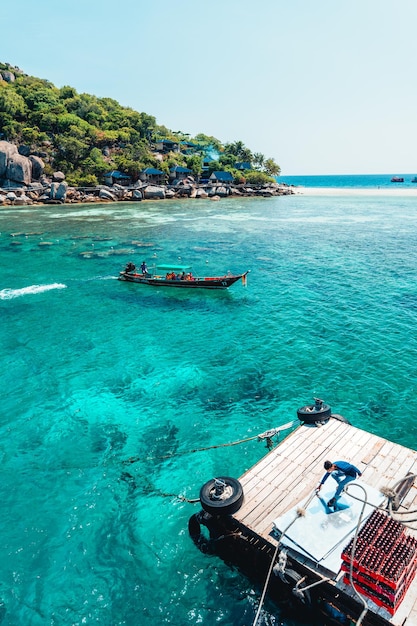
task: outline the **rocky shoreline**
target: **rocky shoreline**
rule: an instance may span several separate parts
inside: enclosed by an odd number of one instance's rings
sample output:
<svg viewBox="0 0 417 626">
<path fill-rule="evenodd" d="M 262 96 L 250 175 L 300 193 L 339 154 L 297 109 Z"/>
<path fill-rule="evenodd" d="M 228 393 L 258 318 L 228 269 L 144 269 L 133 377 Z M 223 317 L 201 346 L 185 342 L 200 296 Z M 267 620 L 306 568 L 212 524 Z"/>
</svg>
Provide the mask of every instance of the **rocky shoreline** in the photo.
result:
<svg viewBox="0 0 417 626">
<path fill-rule="evenodd" d="M 81 189 L 67 186 L 65 182 L 52 181 L 52 182 L 39 186 L 30 185 L 24 189 L 20 188 L 0 189 L 0 206 L 46 204 L 105 203 L 131 201 L 163 200 L 187 198 L 219 200 L 228 197 L 269 197 L 294 194 L 294 190 L 284 185 L 274 184 L 255 188 L 250 186 L 208 185 L 200 186 L 193 182 L 186 183 L 179 185 L 143 185 L 127 188 L 120 185 L 114 185 L 110 187 L 104 185 L 96 188 Z"/>
<path fill-rule="evenodd" d="M 70 187 L 65 179 L 65 173 L 58 171 L 48 177 L 44 173 L 44 165 L 41 153 L 31 153 L 27 146 L 18 146 L 5 141 L 0 141 L 0 206 L 44 204 L 67 204 L 154 200 L 164 200 L 186 198 L 218 200 L 229 197 L 268 197 L 293 194 L 294 190 L 291 186 L 275 183 L 259 186 L 251 186 L 246 184 L 212 183 L 200 184 L 191 176 L 162 185 L 139 181 L 132 186 L 128 187 L 120 184 L 102 185 L 92 188 Z"/>
</svg>

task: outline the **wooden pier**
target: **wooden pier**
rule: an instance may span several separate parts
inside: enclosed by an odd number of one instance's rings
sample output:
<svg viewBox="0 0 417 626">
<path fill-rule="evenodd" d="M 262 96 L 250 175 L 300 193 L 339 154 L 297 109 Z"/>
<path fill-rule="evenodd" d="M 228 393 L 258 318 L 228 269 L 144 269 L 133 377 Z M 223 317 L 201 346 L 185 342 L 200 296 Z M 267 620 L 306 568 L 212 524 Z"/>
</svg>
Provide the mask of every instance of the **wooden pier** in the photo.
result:
<svg viewBox="0 0 417 626">
<path fill-rule="evenodd" d="M 303 424 L 299 426 L 276 447 L 239 478 L 244 494 L 243 503 L 235 513 L 224 518 L 207 515 L 199 521 L 208 527 L 212 536 L 220 536 L 221 532 L 243 537 L 246 543 L 241 542 L 245 555 L 240 558 L 240 566 L 247 558 L 258 565 L 262 561 L 263 577 L 265 581 L 269 569 L 268 565 L 277 555 L 277 551 L 285 546 L 290 568 L 304 578 L 303 586 L 316 583 L 315 592 L 344 613 L 355 624 L 363 608 L 352 588 L 343 581 L 342 560 L 341 553 L 344 546 L 340 546 L 340 566 L 328 569 L 325 562 L 320 563 L 290 542 L 277 548 L 280 534 L 274 525 L 275 521 L 315 497 L 314 492 L 324 473 L 323 465 L 325 460 L 346 460 L 360 469 L 362 476 L 359 482 L 380 495 L 382 507 L 387 503 L 380 491 L 387 487 L 391 488 L 408 474 L 417 474 L 417 452 L 352 426 L 339 416 L 335 415 L 319 426 Z M 402 601 L 393 615 L 367 598 L 368 613 L 363 621 L 363 625 L 378 626 L 417 626 L 417 580 L 417 576 L 412 581 Z M 397 502 L 398 513 L 415 510 L 417 506 L 417 489 L 412 479 L 404 483 Z M 223 553 L 228 557 L 240 549 L 237 541 L 232 549 Z M 325 484 L 335 491 L 336 483 L 330 478 Z M 417 524 L 413 524 L 416 530 L 408 528 L 407 533 L 417 537 Z"/>
</svg>

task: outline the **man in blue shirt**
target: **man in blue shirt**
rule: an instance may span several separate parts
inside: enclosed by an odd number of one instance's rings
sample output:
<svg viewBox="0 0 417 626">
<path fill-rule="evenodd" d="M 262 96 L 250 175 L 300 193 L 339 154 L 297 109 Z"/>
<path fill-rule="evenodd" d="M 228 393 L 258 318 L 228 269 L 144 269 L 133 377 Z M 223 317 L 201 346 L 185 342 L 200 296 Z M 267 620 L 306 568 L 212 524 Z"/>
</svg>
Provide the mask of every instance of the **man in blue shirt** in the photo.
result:
<svg viewBox="0 0 417 626">
<path fill-rule="evenodd" d="M 333 463 L 328 460 L 324 462 L 324 467 L 326 471 L 315 492 L 319 492 L 322 486 L 331 474 L 338 484 L 334 497 L 330 499 L 327 505 L 330 507 L 334 506 L 340 497 L 341 493 L 347 484 L 352 481 L 361 476 L 362 474 L 358 468 L 348 462 L 342 461 L 337 461 Z"/>
</svg>

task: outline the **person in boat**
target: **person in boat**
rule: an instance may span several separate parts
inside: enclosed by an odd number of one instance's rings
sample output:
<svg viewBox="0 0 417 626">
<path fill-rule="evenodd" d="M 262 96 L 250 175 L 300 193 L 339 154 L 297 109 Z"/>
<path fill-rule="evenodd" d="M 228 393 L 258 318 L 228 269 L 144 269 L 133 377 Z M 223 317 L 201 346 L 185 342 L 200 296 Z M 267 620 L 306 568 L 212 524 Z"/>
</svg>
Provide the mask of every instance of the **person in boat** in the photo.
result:
<svg viewBox="0 0 417 626">
<path fill-rule="evenodd" d="M 143 261 L 141 265 L 141 270 L 142 274 L 147 274 L 148 272 L 147 265 L 145 261 Z"/>
<path fill-rule="evenodd" d="M 125 268 L 125 273 L 132 273 L 136 270 L 136 266 L 131 262 L 128 262 Z"/>
<path fill-rule="evenodd" d="M 332 462 L 327 459 L 324 463 L 324 468 L 326 471 L 321 481 L 317 487 L 315 492 L 319 492 L 322 486 L 328 478 L 331 475 L 338 484 L 338 486 L 334 495 L 327 504 L 327 506 L 332 507 L 336 505 L 337 501 L 340 497 L 343 490 L 348 483 L 363 475 L 357 467 L 345 461 L 340 461 Z"/>
</svg>

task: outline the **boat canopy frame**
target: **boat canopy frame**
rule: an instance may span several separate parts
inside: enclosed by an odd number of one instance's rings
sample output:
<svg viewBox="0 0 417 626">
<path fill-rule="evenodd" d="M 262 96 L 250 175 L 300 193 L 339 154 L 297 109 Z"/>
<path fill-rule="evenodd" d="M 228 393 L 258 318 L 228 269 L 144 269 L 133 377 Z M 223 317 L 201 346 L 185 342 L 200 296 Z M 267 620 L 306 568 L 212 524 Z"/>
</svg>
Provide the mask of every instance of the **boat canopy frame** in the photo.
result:
<svg viewBox="0 0 417 626">
<path fill-rule="evenodd" d="M 163 264 L 157 265 L 155 265 L 155 272 L 165 272 L 170 271 L 181 272 L 181 271 L 188 272 L 192 270 L 191 266 L 187 265 L 179 265 Z"/>
</svg>

